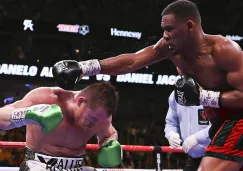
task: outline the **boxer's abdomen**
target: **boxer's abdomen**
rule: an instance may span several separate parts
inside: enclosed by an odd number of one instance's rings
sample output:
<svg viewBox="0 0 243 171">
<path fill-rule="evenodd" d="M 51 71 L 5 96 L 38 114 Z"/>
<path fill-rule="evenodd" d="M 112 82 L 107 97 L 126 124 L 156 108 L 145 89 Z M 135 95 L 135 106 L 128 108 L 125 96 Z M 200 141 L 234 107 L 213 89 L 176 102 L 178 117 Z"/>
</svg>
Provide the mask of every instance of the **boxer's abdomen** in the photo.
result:
<svg viewBox="0 0 243 171">
<path fill-rule="evenodd" d="M 204 107 L 206 117 L 210 120 L 212 124 L 219 122 L 221 122 L 226 120 L 230 120 L 239 119 L 243 118 L 243 107 L 242 109 L 226 108 L 216 108 L 208 107 Z"/>
</svg>

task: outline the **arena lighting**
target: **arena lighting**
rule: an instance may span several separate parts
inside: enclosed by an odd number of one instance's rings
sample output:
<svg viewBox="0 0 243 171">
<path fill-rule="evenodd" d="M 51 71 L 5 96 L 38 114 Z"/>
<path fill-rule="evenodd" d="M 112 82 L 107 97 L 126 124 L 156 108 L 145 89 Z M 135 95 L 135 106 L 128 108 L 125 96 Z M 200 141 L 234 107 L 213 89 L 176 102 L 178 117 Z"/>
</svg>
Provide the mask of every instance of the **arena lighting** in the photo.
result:
<svg viewBox="0 0 243 171">
<path fill-rule="evenodd" d="M 57 27 L 59 32 L 63 32 L 76 33 L 82 34 L 84 36 L 90 32 L 89 26 L 87 25 L 78 25 L 62 24 L 58 24 Z"/>
<path fill-rule="evenodd" d="M 13 102 L 14 102 L 14 97 L 8 97 L 4 99 L 4 104 L 9 104 Z"/>
<path fill-rule="evenodd" d="M 225 37 L 234 41 L 241 41 L 243 38 L 243 37 L 242 37 L 238 35 L 226 35 Z"/>
<path fill-rule="evenodd" d="M 30 89 L 33 89 L 34 86 L 31 84 L 25 84 L 25 88 L 26 87 Z"/>
</svg>

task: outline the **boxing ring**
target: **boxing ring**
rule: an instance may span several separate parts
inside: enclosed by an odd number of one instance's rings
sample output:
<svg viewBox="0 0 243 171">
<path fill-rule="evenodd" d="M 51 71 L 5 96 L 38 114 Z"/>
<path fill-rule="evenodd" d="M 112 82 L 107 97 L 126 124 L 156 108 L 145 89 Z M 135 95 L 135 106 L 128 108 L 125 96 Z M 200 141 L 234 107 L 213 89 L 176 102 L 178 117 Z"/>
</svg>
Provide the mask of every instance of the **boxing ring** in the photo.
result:
<svg viewBox="0 0 243 171">
<path fill-rule="evenodd" d="M 176 153 L 183 153 L 185 152 L 181 149 L 183 148 L 173 148 L 169 146 L 149 146 L 131 145 L 122 145 L 122 146 L 123 151 L 138 152 L 149 152 L 153 153 L 154 161 L 154 169 L 136 169 L 116 168 L 96 168 L 97 171 L 183 171 L 180 169 L 162 169 L 161 165 L 162 163 L 162 157 L 161 153 L 171 152 Z M 14 142 L 0 141 L 0 148 L 24 148 L 25 146 L 25 142 Z M 18 171 L 19 168 L 17 167 L 4 167 L 0 166 L 0 171 Z M 86 146 L 86 150 L 98 150 L 99 148 L 100 147 L 96 144 L 87 144 Z"/>
</svg>

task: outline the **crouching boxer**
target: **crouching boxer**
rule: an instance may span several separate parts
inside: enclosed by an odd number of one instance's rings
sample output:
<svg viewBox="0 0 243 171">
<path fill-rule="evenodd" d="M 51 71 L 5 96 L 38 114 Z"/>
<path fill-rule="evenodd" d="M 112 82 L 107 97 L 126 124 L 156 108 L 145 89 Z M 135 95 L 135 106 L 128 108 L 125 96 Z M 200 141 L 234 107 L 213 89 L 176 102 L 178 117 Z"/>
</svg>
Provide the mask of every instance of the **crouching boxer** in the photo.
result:
<svg viewBox="0 0 243 171">
<path fill-rule="evenodd" d="M 26 145 L 26 152 L 24 160 L 20 167 L 20 171 L 29 171 L 64 170 L 74 171 L 83 170 L 95 170 L 91 167 L 83 167 L 85 149 L 87 142 L 92 136 L 97 135 L 98 141 L 100 148 L 98 154 L 98 163 L 104 167 L 113 167 L 119 165 L 122 158 L 122 150 L 120 145 L 117 140 L 118 138 L 117 132 L 112 125 L 112 114 L 115 113 L 118 100 L 118 94 L 113 86 L 109 83 L 95 83 L 80 91 L 67 91 L 60 88 L 48 87 L 37 88 L 28 93 L 23 99 L 5 107 L 1 108 L 0 112 L 4 114 L 12 110 L 13 115 L 11 123 L 7 118 L 1 122 L 2 129 L 9 129 L 14 127 L 13 125 L 19 126 L 24 125 L 28 122 L 27 126 Z M 23 118 L 16 121 L 12 121 L 16 118 Z M 47 122 L 49 124 L 43 124 Z M 52 128 L 57 126 L 57 128 Z"/>
</svg>

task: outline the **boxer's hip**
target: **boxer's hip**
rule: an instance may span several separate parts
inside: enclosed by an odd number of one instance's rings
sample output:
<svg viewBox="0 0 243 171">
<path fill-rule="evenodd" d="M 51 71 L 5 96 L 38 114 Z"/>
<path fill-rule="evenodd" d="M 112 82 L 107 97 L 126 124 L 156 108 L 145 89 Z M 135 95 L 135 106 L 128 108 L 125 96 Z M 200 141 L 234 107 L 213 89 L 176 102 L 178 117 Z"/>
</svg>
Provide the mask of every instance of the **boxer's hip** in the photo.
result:
<svg viewBox="0 0 243 171">
<path fill-rule="evenodd" d="M 232 120 L 243 119 L 243 107 L 242 109 L 226 108 L 218 108 L 208 107 L 209 106 L 205 107 L 204 108 L 205 113 L 204 114 L 207 119 L 213 124 L 215 123 L 222 122 L 222 123 L 226 120 Z"/>
<path fill-rule="evenodd" d="M 26 147 L 25 157 L 23 162 L 20 167 L 20 171 L 28 171 L 37 170 L 44 171 L 48 170 L 53 171 L 66 171 L 64 170 L 72 171 L 85 170 L 83 169 L 82 169 L 84 161 L 84 157 L 85 155 L 83 154 L 79 156 L 69 157 L 58 157 L 46 155 L 42 153 L 39 153 L 28 147 Z M 91 170 L 92 171 L 95 169 Z"/>
</svg>

